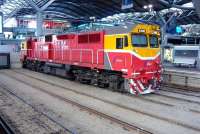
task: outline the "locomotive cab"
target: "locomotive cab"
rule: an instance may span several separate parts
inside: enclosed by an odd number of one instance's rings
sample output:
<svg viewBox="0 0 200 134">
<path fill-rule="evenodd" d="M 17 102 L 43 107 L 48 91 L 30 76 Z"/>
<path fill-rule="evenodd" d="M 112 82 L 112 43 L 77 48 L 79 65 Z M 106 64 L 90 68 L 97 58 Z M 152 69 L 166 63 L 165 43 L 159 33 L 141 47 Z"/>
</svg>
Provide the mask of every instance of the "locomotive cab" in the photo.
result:
<svg viewBox="0 0 200 134">
<path fill-rule="evenodd" d="M 135 79 L 129 82 L 133 85 L 131 86 L 136 86 L 136 91 L 134 92 L 141 91 L 142 91 L 141 94 L 149 93 L 154 91 L 159 88 L 160 82 L 161 65 L 160 62 L 160 47 L 159 40 L 160 36 L 158 30 L 159 32 L 159 27 L 154 26 L 150 25 L 139 25 L 139 27 L 133 30 L 133 33 L 131 33 L 131 44 L 133 52 L 135 53 L 140 60 L 134 59 L 134 61 L 132 61 L 137 63 L 133 65 L 133 72 L 130 76 Z"/>
<path fill-rule="evenodd" d="M 144 94 L 152 92 L 159 88 L 160 82 L 160 75 L 161 71 L 160 60 L 160 47 L 159 42 L 160 34 L 160 30 L 159 26 L 147 24 L 140 24 L 130 27 L 127 24 L 126 27 L 121 27 L 120 30 L 113 30 L 107 31 L 105 38 L 105 50 L 109 58 L 110 66 L 111 69 L 123 72 L 123 76 L 125 79 L 124 86 L 126 90 L 133 94 Z"/>
</svg>

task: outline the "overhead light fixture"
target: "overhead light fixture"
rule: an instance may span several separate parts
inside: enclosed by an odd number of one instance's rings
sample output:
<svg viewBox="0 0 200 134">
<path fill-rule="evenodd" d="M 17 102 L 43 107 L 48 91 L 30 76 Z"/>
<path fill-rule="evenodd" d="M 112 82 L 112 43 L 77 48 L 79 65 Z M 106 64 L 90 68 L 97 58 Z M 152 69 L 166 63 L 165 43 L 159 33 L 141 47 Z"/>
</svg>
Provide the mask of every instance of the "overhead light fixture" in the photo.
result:
<svg viewBox="0 0 200 134">
<path fill-rule="evenodd" d="M 146 5 L 142 8 L 147 9 L 148 7 Z"/>
<path fill-rule="evenodd" d="M 150 5 L 147 6 L 150 8 L 152 8 L 154 6 L 150 4 Z"/>
<path fill-rule="evenodd" d="M 148 9 L 150 13 L 152 10 L 153 12 L 153 5 L 151 4 L 147 5 L 143 5 L 145 6 L 142 8 L 147 9 Z"/>
</svg>

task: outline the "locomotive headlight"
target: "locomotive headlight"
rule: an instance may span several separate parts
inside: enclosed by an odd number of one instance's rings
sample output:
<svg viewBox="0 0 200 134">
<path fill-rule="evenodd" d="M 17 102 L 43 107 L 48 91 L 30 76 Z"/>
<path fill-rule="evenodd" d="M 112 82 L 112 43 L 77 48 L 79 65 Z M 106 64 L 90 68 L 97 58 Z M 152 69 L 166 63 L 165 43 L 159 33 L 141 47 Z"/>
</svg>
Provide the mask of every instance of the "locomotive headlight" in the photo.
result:
<svg viewBox="0 0 200 134">
<path fill-rule="evenodd" d="M 145 66 L 152 66 L 152 62 L 150 61 L 146 61 L 145 64 Z"/>
<path fill-rule="evenodd" d="M 143 33 L 147 32 L 146 31 L 145 29 L 139 29 L 138 32 Z"/>
<path fill-rule="evenodd" d="M 153 34 L 156 35 L 159 33 L 155 31 L 154 30 Z"/>
<path fill-rule="evenodd" d="M 147 66 L 151 66 L 152 64 L 152 62 L 147 62 Z"/>
</svg>

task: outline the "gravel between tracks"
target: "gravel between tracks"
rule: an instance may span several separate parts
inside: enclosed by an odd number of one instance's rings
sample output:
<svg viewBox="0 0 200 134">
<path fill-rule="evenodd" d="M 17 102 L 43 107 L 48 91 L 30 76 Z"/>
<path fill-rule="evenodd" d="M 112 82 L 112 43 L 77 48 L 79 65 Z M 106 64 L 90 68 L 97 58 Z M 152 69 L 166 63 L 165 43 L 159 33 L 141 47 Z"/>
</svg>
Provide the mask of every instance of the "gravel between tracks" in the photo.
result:
<svg viewBox="0 0 200 134">
<path fill-rule="evenodd" d="M 0 89 L 0 111 L 1 111 L 0 115 L 4 117 L 9 123 L 12 127 L 12 129 L 17 133 L 26 134 L 37 133 L 37 134 L 52 133 L 66 134 L 70 133 L 68 132 L 51 120 L 31 107 L 31 106 L 26 104 L 14 96 L 5 91 L 5 89 L 1 88 Z"/>
<path fill-rule="evenodd" d="M 72 88 L 76 88 L 76 90 L 79 90 L 85 92 L 107 99 L 123 104 L 125 104 L 131 107 L 144 110 L 144 111 L 152 113 L 157 112 L 157 114 L 166 117 L 172 118 L 173 116 L 173 120 L 177 120 L 176 116 L 177 118 L 178 116 L 178 121 L 181 121 L 193 126 L 193 123 L 198 123 L 198 120 L 196 120 L 192 121 L 196 116 L 198 118 L 197 114 L 192 115 L 192 117 L 188 117 L 187 119 L 183 119 L 183 116 L 187 116 L 192 113 L 188 112 L 190 111 L 175 108 L 173 107 L 168 107 L 143 100 L 136 97 L 137 98 L 130 97 L 116 93 L 111 92 L 104 90 L 100 90 L 97 88 L 72 82 L 51 76 L 46 75 L 28 71 L 26 70 L 21 70 L 21 71 L 29 73 L 33 76 L 38 78 L 45 79 L 49 81 L 58 83 L 66 86 Z M 194 131 L 172 123 L 156 119 L 155 118 L 144 115 L 138 114 L 140 113 L 135 113 L 117 108 L 118 107 L 112 107 L 106 104 L 103 104 L 97 101 L 81 96 L 81 97 L 76 95 L 78 94 L 70 93 L 70 92 L 60 88 L 34 80 L 24 76 L 23 75 L 15 74 L 17 76 L 21 79 L 25 79 L 28 81 L 30 80 L 33 85 L 33 83 L 40 86 L 41 86 L 46 89 L 50 90 L 64 96 L 72 97 L 74 100 L 79 101 L 83 101 L 84 99 L 84 103 L 91 106 L 95 106 L 101 110 L 107 111 L 107 112 L 124 119 L 140 125 L 153 130 L 156 133 L 183 133 L 187 132 L 187 134 L 192 133 L 199 133 L 196 131 Z M 5 83 L 7 80 L 7 84 L 9 84 L 8 80 L 11 78 L 8 78 L 4 77 L 4 81 Z M 193 122 L 189 124 L 189 120 Z M 158 125 L 159 123 L 159 127 L 157 127 Z M 25 92 L 27 91 L 22 91 Z"/>
</svg>

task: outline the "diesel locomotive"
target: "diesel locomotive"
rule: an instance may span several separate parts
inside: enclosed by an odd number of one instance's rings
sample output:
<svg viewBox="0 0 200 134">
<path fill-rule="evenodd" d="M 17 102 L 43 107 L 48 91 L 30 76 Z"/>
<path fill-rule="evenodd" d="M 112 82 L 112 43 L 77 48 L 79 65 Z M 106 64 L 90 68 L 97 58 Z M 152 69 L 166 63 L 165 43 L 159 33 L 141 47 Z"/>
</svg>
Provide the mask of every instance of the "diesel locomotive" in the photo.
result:
<svg viewBox="0 0 200 134">
<path fill-rule="evenodd" d="M 96 85 L 103 88 L 106 87 L 111 90 L 123 92 L 128 92 L 135 95 L 151 93 L 159 89 L 161 78 L 161 70 L 160 47 L 159 43 L 160 35 L 160 26 L 153 24 L 147 24 L 138 22 L 136 23 L 129 23 L 93 31 L 92 30 L 85 32 L 73 32 L 60 35 L 48 35 L 41 37 L 31 37 L 21 44 L 21 60 L 23 68 L 28 68 L 32 70 L 58 75 L 74 80 L 93 85 Z"/>
</svg>

